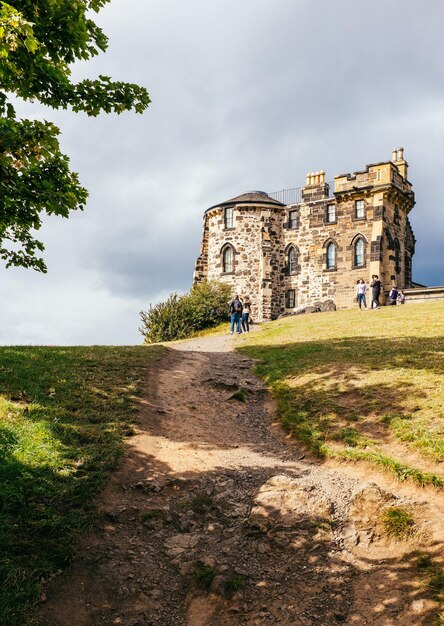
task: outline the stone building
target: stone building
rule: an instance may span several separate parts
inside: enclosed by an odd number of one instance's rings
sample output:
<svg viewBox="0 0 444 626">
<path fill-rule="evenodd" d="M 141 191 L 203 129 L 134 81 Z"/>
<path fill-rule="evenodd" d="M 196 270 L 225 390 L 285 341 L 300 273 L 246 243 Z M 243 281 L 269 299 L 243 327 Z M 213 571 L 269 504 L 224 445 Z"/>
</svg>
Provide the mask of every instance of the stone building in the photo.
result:
<svg viewBox="0 0 444 626">
<path fill-rule="evenodd" d="M 400 289 L 412 286 L 412 256 L 414 252 L 415 240 L 408 216 L 415 203 L 412 186 L 407 177 L 407 163 L 404 159 L 403 148 L 392 151 L 392 160 L 369 165 L 362 171 L 336 176 L 333 183 L 326 183 L 324 171 L 308 174 L 305 187 L 271 194 L 259 191 L 248 192 L 211 207 L 205 212 L 201 252 L 196 263 L 194 281 L 219 280 L 232 285 L 233 293 L 252 299 L 254 320 L 273 319 L 282 313 L 288 313 L 299 307 L 332 298 L 339 309 L 354 306 L 357 280 L 362 277 L 369 283 L 373 274 L 379 275 L 386 292 L 395 283 Z"/>
</svg>

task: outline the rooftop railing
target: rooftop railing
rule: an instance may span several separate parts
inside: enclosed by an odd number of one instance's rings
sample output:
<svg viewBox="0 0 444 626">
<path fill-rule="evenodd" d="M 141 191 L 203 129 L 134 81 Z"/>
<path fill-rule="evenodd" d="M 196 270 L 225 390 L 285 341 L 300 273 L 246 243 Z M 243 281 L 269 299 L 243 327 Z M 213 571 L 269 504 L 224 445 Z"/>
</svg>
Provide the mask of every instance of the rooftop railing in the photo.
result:
<svg viewBox="0 0 444 626">
<path fill-rule="evenodd" d="M 295 188 L 285 189 L 267 194 L 272 198 L 284 204 L 284 205 L 299 204 L 302 202 L 302 191 L 305 187 L 299 187 Z M 334 181 L 331 181 L 325 184 L 328 188 L 328 194 L 327 198 L 334 198 Z"/>
</svg>

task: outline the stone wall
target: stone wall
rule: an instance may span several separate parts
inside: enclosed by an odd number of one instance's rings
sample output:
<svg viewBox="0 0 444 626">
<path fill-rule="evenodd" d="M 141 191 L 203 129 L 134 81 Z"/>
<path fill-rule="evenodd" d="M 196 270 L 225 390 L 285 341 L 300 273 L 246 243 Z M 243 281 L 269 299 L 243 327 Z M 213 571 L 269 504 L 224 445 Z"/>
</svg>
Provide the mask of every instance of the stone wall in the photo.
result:
<svg viewBox="0 0 444 626">
<path fill-rule="evenodd" d="M 275 240 L 280 219 L 281 209 L 271 208 L 267 210 L 263 206 L 249 205 L 233 205 L 234 227 L 227 229 L 224 224 L 224 207 L 217 207 L 206 213 L 206 228 L 209 234 L 207 248 L 207 271 L 205 276 L 200 276 L 196 279 L 220 280 L 232 286 L 232 295 L 238 294 L 244 298 L 248 296 L 252 303 L 252 319 L 267 319 L 271 317 L 277 290 L 271 265 L 271 260 L 276 260 Z M 234 253 L 234 265 L 233 272 L 223 272 L 222 249 L 228 244 L 232 246 Z M 278 213 L 276 218 L 272 213 Z"/>
<path fill-rule="evenodd" d="M 406 304 L 411 303 L 428 303 L 432 301 L 439 300 L 441 301 L 444 300 L 444 286 L 437 286 L 433 287 L 419 287 L 403 290 L 406 298 Z"/>
</svg>

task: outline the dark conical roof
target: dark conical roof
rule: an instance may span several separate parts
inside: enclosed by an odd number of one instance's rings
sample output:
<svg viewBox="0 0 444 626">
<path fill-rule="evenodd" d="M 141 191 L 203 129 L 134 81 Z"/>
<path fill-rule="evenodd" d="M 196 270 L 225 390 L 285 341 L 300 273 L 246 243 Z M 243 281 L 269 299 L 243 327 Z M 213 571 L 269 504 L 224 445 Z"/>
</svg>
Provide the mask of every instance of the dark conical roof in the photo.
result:
<svg viewBox="0 0 444 626">
<path fill-rule="evenodd" d="M 250 203 L 259 204 L 270 204 L 280 206 L 285 206 L 284 204 L 273 198 L 269 196 L 266 192 L 262 191 L 255 190 L 253 191 L 249 191 L 209 208 L 213 208 L 217 206 L 223 206 L 233 204 L 252 204 Z"/>
</svg>

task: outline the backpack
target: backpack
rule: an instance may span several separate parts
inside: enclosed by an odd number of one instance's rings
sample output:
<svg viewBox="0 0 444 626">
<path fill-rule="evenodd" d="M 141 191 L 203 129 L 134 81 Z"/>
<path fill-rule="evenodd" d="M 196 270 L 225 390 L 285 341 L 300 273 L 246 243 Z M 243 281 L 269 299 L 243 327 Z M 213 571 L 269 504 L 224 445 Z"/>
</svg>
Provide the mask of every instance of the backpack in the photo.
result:
<svg viewBox="0 0 444 626">
<path fill-rule="evenodd" d="M 242 310 L 242 306 L 240 301 L 238 300 L 234 300 L 233 305 L 234 312 L 239 312 Z"/>
</svg>

